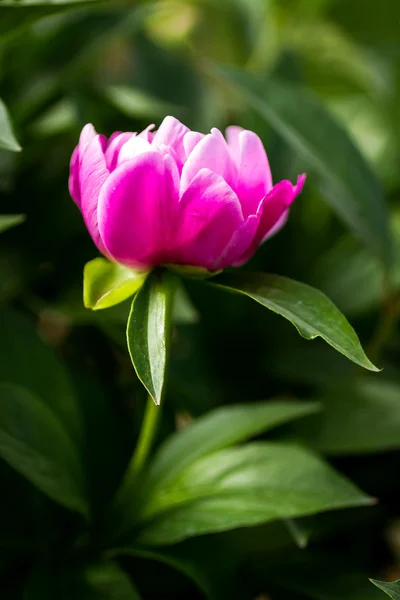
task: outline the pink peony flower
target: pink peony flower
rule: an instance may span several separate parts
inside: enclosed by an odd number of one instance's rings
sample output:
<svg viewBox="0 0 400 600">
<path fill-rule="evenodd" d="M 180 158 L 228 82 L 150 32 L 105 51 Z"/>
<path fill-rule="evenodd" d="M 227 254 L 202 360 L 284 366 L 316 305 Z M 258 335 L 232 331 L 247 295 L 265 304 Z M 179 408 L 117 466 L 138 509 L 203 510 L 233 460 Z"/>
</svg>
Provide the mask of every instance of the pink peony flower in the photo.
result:
<svg viewBox="0 0 400 600">
<path fill-rule="evenodd" d="M 228 127 L 225 138 L 216 128 L 206 135 L 190 130 L 173 117 L 166 117 L 157 131 L 151 133 L 152 125 L 140 133 L 114 133 L 108 140 L 89 124 L 84 127 L 71 159 L 69 185 L 71 195 L 80 209 L 89 232 L 100 252 L 113 261 L 138 269 L 148 269 L 157 265 L 171 263 L 203 267 L 211 271 L 240 265 L 250 258 L 260 244 L 283 226 L 288 216 L 288 209 L 303 187 L 305 175 L 299 176 L 296 186 L 286 179 L 273 185 L 268 160 L 261 141 L 256 134 L 236 126 Z"/>
</svg>

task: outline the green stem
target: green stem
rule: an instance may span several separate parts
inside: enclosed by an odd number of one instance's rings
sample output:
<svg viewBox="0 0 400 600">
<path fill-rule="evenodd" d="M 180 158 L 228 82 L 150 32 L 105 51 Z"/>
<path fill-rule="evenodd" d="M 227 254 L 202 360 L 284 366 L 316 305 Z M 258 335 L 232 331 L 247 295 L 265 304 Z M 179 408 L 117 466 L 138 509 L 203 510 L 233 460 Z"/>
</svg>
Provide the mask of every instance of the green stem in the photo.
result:
<svg viewBox="0 0 400 600">
<path fill-rule="evenodd" d="M 153 400 L 149 395 L 147 402 L 144 416 L 137 444 L 129 465 L 128 470 L 129 475 L 135 474 L 139 473 L 146 461 L 150 452 L 157 429 L 160 412 L 160 407 L 155 405 Z"/>
</svg>

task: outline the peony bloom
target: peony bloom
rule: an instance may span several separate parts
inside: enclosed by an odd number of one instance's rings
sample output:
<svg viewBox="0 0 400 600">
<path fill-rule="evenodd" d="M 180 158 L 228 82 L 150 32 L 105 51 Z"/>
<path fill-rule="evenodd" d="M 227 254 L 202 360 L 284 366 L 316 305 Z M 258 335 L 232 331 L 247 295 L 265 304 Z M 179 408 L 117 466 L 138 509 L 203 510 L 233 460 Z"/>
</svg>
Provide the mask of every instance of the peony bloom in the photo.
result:
<svg viewBox="0 0 400 600">
<path fill-rule="evenodd" d="M 152 125 L 140 133 L 114 133 L 109 139 L 96 133 L 92 125 L 85 125 L 71 159 L 69 185 L 70 193 L 80 209 L 89 232 L 99 250 L 109 259 L 130 267 L 145 270 L 157 265 L 171 263 L 203 267 L 211 271 L 240 265 L 250 258 L 260 244 L 284 225 L 290 206 L 303 187 L 305 175 L 299 177 L 296 186 L 286 179 L 273 185 L 268 160 L 261 141 L 255 133 L 233 126 L 226 129 L 226 139 L 216 128 L 206 135 L 190 130 L 173 117 L 166 117 L 157 131 L 151 133 Z"/>
</svg>

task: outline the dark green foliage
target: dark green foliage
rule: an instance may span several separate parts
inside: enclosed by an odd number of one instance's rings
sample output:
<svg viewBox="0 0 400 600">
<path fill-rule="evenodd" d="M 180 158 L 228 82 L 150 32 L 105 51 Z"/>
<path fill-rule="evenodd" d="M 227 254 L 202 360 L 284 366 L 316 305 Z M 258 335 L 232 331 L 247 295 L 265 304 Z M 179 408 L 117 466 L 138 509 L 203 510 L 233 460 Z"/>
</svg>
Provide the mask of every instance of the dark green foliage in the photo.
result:
<svg viewBox="0 0 400 600">
<path fill-rule="evenodd" d="M 6 600 L 154 600 L 158 598 L 228 600 L 378 600 L 399 598 L 400 448 L 400 219 L 400 25 L 399 0 L 199 0 L 120 2 L 89 0 L 0 0 L 0 598 Z M 265 243 L 242 270 L 203 280 L 162 269 L 138 280 L 100 258 L 67 191 L 68 163 L 82 126 L 89 121 L 104 135 L 117 130 L 139 131 L 170 113 L 200 132 L 236 123 L 256 131 L 265 143 L 275 181 L 308 172 L 304 191 L 294 204 L 286 228 Z M 146 391 L 162 406 L 147 440 L 152 451 L 131 463 L 145 412 Z M 83 306 L 83 267 L 87 263 L 85 301 L 90 310 Z"/>
</svg>

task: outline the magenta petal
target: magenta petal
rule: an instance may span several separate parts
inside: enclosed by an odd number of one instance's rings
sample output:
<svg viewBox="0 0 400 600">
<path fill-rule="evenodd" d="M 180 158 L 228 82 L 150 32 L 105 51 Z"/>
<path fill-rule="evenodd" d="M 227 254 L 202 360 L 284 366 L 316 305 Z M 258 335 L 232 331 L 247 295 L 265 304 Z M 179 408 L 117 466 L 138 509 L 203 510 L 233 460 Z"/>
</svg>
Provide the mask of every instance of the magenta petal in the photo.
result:
<svg viewBox="0 0 400 600">
<path fill-rule="evenodd" d="M 141 138 L 150 143 L 152 142 L 154 135 L 155 134 L 151 131 L 155 126 L 156 125 L 152 124 L 148 126 L 148 127 L 138 134 L 138 137 Z"/>
<path fill-rule="evenodd" d="M 118 154 L 116 166 L 120 166 L 123 162 L 134 160 L 133 159 L 137 156 L 143 153 L 146 153 L 150 151 L 156 151 L 156 149 L 153 149 L 150 143 L 144 139 L 139 137 L 135 135 L 130 138 L 120 149 Z"/>
<path fill-rule="evenodd" d="M 99 228 L 107 250 L 115 260 L 129 266 L 140 268 L 147 268 L 165 261 L 165 254 L 169 243 L 171 227 L 178 204 L 178 192 L 177 188 L 178 176 L 175 163 L 168 155 L 164 156 L 152 150 L 136 156 L 133 160 L 125 162 L 112 173 L 101 190 L 98 209 Z"/>
<path fill-rule="evenodd" d="M 215 265 L 215 269 L 223 269 L 230 266 L 240 266 L 246 259 L 247 252 L 252 245 L 254 239 L 259 225 L 259 217 L 255 215 L 250 215 L 234 233 L 230 241 L 218 260 Z"/>
<path fill-rule="evenodd" d="M 92 124 L 88 124 L 83 127 L 80 136 L 79 141 L 80 157 L 82 157 L 85 151 L 90 144 L 97 135 L 96 131 Z"/>
<path fill-rule="evenodd" d="M 152 142 L 153 145 L 158 146 L 163 145 L 170 146 L 176 153 L 179 159 L 182 163 L 185 161 L 186 157 L 183 144 L 183 138 L 190 130 L 178 120 L 170 116 L 166 116 L 162 122 L 159 128 L 154 135 Z"/>
<path fill-rule="evenodd" d="M 174 262 L 184 264 L 201 266 L 211 270 L 216 270 L 218 261 L 236 230 L 241 227 L 243 220 L 241 208 L 236 195 L 221 176 L 207 169 L 202 169 L 194 178 L 180 200 L 178 217 L 175 224 L 175 248 L 172 253 Z"/>
<path fill-rule="evenodd" d="M 189 156 L 197 144 L 205 137 L 204 134 L 194 131 L 190 131 L 184 136 L 183 141 L 186 158 Z"/>
<path fill-rule="evenodd" d="M 108 145 L 105 152 L 105 156 L 108 169 L 112 171 L 116 168 L 117 164 L 118 158 L 119 153 L 123 145 L 136 135 L 136 134 L 132 132 L 118 133 L 118 132 L 110 136 Z"/>
<path fill-rule="evenodd" d="M 77 205 L 80 206 L 81 197 L 80 190 L 80 179 L 79 174 L 80 168 L 79 145 L 74 150 L 71 158 L 70 165 L 70 173 L 68 182 L 69 190 L 71 196 Z"/>
<path fill-rule="evenodd" d="M 212 132 L 199 141 L 190 154 L 182 170 L 181 185 L 181 193 L 184 193 L 194 178 L 201 169 L 208 169 L 219 175 L 233 188 L 236 182 L 237 171 L 225 140 L 220 131 L 214 128 Z"/>
<path fill-rule="evenodd" d="M 81 164 L 80 169 L 81 209 L 84 220 L 90 234 L 100 251 L 104 253 L 105 249 L 98 229 L 97 212 L 97 204 L 100 191 L 109 174 L 109 170 L 107 168 L 104 154 L 105 140 L 104 136 L 96 135 L 86 148 L 82 155 L 80 152 L 80 160 Z"/>
<path fill-rule="evenodd" d="M 253 132 L 244 130 L 239 132 L 235 131 L 239 128 L 234 128 L 235 132 L 230 131 L 230 136 L 232 143 L 232 151 L 236 158 L 238 169 L 238 179 L 236 189 L 245 216 L 256 213 L 260 201 L 269 191 L 272 187 L 272 178 L 269 163 L 262 143 L 259 137 Z"/>
<path fill-rule="evenodd" d="M 284 180 L 275 185 L 262 201 L 259 208 L 260 221 L 253 245 L 250 250 L 246 259 L 255 251 L 256 247 L 266 239 L 278 231 L 286 223 L 288 209 L 302 189 L 305 181 L 306 176 L 303 174 L 298 177 L 297 183 L 294 187 L 290 181 Z"/>
<path fill-rule="evenodd" d="M 229 126 L 226 130 L 226 137 L 229 149 L 234 160 L 237 166 L 239 167 L 241 162 L 240 149 L 239 138 L 240 134 L 244 129 L 238 126 Z"/>
</svg>

